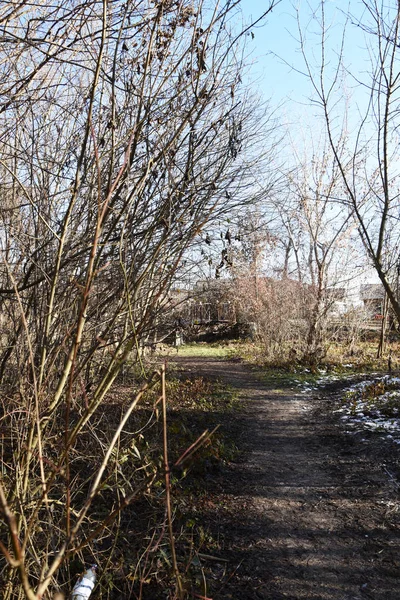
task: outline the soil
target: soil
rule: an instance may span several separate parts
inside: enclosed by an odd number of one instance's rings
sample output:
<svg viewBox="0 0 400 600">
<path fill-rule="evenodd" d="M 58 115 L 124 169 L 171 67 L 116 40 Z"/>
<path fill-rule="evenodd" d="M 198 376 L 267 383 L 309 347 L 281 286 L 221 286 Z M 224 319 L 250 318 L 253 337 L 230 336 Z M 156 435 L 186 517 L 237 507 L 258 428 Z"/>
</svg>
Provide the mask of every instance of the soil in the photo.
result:
<svg viewBox="0 0 400 600">
<path fill-rule="evenodd" d="M 238 389 L 243 400 L 243 409 L 221 417 L 223 430 L 233 437 L 240 451 L 240 460 L 224 466 L 206 479 L 207 492 L 198 509 L 205 529 L 210 533 L 201 551 L 201 563 L 208 582 L 200 596 L 215 600 L 291 599 L 346 600 L 396 600 L 400 598 L 399 510 L 398 447 L 374 435 L 367 438 L 365 433 L 348 434 L 333 411 L 338 395 L 337 384 L 309 395 L 282 389 L 272 389 L 247 366 L 239 362 L 200 358 L 192 359 L 177 357 L 176 362 L 183 371 L 224 381 Z"/>
</svg>

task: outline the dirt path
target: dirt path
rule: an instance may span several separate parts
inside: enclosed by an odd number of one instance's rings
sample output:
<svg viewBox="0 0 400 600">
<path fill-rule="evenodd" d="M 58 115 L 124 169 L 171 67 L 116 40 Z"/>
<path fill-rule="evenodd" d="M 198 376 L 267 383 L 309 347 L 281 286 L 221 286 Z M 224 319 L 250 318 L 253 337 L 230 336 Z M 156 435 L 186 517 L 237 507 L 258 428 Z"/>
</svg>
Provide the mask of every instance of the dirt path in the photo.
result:
<svg viewBox="0 0 400 600">
<path fill-rule="evenodd" d="M 209 479 L 208 487 L 209 507 L 205 506 L 204 518 L 213 535 L 207 550 L 229 561 L 227 568 L 216 564 L 209 567 L 210 586 L 207 594 L 214 600 L 282 599 L 354 600 L 358 599 L 393 600 L 400 598 L 399 509 L 397 482 L 390 477 L 384 460 L 385 452 L 398 452 L 397 448 L 383 448 L 381 455 L 377 457 L 370 444 L 360 444 L 353 436 L 346 434 L 327 410 L 328 393 L 319 398 L 269 389 L 244 364 L 199 358 L 195 359 L 177 358 L 180 367 L 193 373 L 220 379 L 238 388 L 245 402 L 243 411 L 222 423 L 236 438 L 245 458 Z"/>
</svg>

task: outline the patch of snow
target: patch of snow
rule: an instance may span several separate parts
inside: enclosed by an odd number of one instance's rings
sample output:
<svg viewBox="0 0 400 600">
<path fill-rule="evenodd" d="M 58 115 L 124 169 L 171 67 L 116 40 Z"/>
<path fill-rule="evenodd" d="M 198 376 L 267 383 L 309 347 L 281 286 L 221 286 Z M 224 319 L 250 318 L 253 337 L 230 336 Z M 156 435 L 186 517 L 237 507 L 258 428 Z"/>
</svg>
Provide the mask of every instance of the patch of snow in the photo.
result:
<svg viewBox="0 0 400 600">
<path fill-rule="evenodd" d="M 347 393 L 343 399 L 344 407 L 334 412 L 345 413 L 339 418 L 346 423 L 346 427 L 351 427 L 356 424 L 371 432 L 375 432 L 385 434 L 386 439 L 390 440 L 397 444 L 400 444 L 400 420 L 398 416 L 400 408 L 400 378 L 387 375 L 374 377 L 373 379 L 362 381 L 352 385 L 344 391 Z"/>
</svg>

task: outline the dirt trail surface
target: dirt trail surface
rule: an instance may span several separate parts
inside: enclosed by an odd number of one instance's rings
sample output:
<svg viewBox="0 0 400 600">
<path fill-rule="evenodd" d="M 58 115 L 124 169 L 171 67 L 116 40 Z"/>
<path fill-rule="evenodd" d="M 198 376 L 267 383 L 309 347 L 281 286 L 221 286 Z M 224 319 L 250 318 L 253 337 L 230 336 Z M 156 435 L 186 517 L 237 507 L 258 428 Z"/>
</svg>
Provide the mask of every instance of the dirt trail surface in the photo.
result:
<svg viewBox="0 0 400 600">
<path fill-rule="evenodd" d="M 278 599 L 361 600 L 400 600 L 399 507 L 397 476 L 393 476 L 393 461 L 398 450 L 397 446 L 362 442 L 360 436 L 347 434 L 340 423 L 327 408 L 333 392 L 318 392 L 319 397 L 271 388 L 262 382 L 247 366 L 237 362 L 178 357 L 176 361 L 179 367 L 193 374 L 222 380 L 239 389 L 244 402 L 244 409 L 230 416 L 222 417 L 222 425 L 234 436 L 243 458 L 211 476 L 207 484 L 207 501 L 202 512 L 206 527 L 213 533 L 207 551 L 227 561 L 224 566 L 212 562 L 206 565 L 210 579 L 207 596 L 216 600 Z"/>
</svg>

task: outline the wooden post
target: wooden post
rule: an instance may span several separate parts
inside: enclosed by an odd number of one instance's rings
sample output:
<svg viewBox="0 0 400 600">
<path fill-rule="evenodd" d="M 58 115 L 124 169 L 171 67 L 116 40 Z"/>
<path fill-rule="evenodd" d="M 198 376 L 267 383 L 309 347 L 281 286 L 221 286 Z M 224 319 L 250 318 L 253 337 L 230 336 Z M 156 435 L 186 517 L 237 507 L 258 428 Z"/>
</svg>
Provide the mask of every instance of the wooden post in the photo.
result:
<svg viewBox="0 0 400 600">
<path fill-rule="evenodd" d="M 168 456 L 168 445 L 167 422 L 166 386 L 165 375 L 166 370 L 165 363 L 164 363 L 161 369 L 162 407 L 163 419 L 163 453 L 165 477 L 165 496 L 168 530 L 169 534 L 172 563 L 176 582 L 176 593 L 178 600 L 183 600 L 183 589 L 176 556 L 175 543 L 173 531 L 171 503 L 170 478 L 170 470 Z"/>
<path fill-rule="evenodd" d="M 382 317 L 379 346 L 378 344 L 377 358 L 382 358 L 384 352 L 386 337 L 386 327 L 388 315 L 388 301 L 387 294 L 385 293 L 383 302 L 382 313 Z"/>
</svg>

